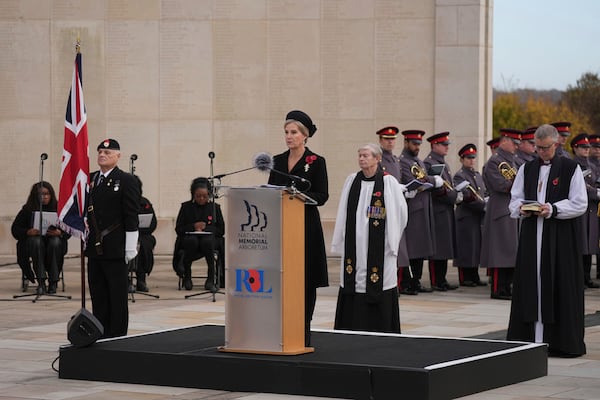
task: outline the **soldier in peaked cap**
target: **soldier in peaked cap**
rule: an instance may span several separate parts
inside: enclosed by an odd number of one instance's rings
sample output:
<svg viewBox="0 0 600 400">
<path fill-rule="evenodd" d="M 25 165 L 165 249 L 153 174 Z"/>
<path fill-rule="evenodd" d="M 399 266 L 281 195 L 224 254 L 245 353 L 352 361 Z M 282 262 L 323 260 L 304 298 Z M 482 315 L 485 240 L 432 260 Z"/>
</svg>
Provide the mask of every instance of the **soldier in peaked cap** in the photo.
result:
<svg viewBox="0 0 600 400">
<path fill-rule="evenodd" d="M 435 252 L 428 260 L 431 285 L 432 289 L 439 291 L 455 290 L 458 286 L 449 283 L 446 277 L 448 260 L 454 258 L 456 244 L 454 206 L 463 200 L 463 194 L 454 190 L 449 165 L 444 161 L 450 146 L 449 132 L 443 132 L 430 136 L 427 140 L 431 146 L 431 151 L 423 161 L 428 172 L 435 165 L 443 165 L 444 167 L 440 174 L 444 184 L 431 192 L 434 217 L 434 230 L 436 247 Z"/>
<path fill-rule="evenodd" d="M 405 231 L 406 241 L 410 263 L 410 268 L 402 268 L 402 273 L 399 280 L 400 292 L 406 294 L 414 294 L 420 292 L 431 292 L 432 290 L 421 285 L 422 272 L 424 259 L 433 256 L 436 248 L 433 219 L 433 209 L 430 190 L 424 187 L 432 187 L 439 188 L 443 186 L 443 181 L 440 176 L 428 176 L 425 164 L 418 156 L 425 131 L 419 130 L 406 130 L 401 132 L 404 137 L 404 148 L 400 156 L 400 162 L 402 173 L 401 183 L 405 185 L 411 183 L 424 185 L 418 188 L 408 187 L 409 191 L 405 193 L 410 217 Z"/>
<path fill-rule="evenodd" d="M 398 128 L 394 126 L 387 126 L 377 131 L 376 133 L 379 137 L 379 142 L 382 152 L 382 158 L 379 165 L 383 172 L 394 176 L 401 184 L 401 170 L 399 158 L 393 154 L 396 143 L 396 139 L 399 132 Z M 409 260 L 405 234 L 403 230 L 398 251 L 397 263 L 398 271 L 397 269 L 399 283 L 401 281 L 403 268 L 407 268 L 409 265 Z M 413 294 L 417 294 L 416 290 Z"/>
<path fill-rule="evenodd" d="M 516 166 L 517 168 L 524 164 L 525 162 L 530 161 L 536 157 L 535 152 L 535 145 L 534 134 L 537 127 L 529 127 L 522 133 L 521 137 L 521 141 L 516 152 Z"/>
<path fill-rule="evenodd" d="M 485 214 L 486 196 L 486 190 L 481 174 L 475 170 L 476 158 L 478 154 L 476 144 L 469 143 L 462 147 L 458 153 L 462 166 L 453 177 L 454 186 L 463 185 L 466 181 L 469 186 L 463 189 L 463 201 L 456 206 L 455 214 L 456 222 L 456 252 L 453 265 L 458 267 L 459 282 L 461 286 L 486 286 L 486 283 L 481 281 L 478 271 L 480 259 L 482 236 L 481 228 Z"/>
<path fill-rule="evenodd" d="M 90 174 L 90 191 L 87 198 L 89 234 L 85 254 L 88 258 L 88 279 L 93 313 L 104 326 L 104 337 L 126 336 L 128 327 L 128 263 L 137 256 L 138 230 L 139 219 L 138 214 L 141 199 L 140 188 L 133 175 L 123 171 L 117 166 L 120 156 L 120 145 L 115 139 L 106 139 L 97 146 L 98 153 L 97 160 L 100 170 Z"/>
<path fill-rule="evenodd" d="M 570 143 L 574 153 L 573 161 L 577 162 L 583 172 L 584 180 L 586 185 L 588 205 L 586 214 L 578 220 L 580 227 L 581 234 L 580 245 L 581 243 L 583 269 L 584 285 L 590 288 L 598 288 L 600 285 L 592 281 L 591 276 L 592 255 L 597 254 L 598 250 L 599 227 L 598 224 L 598 205 L 600 201 L 600 189 L 596 189 L 596 181 L 598 177 L 595 170 L 589 161 L 590 148 L 589 135 L 582 133 L 575 136 Z"/>
<path fill-rule="evenodd" d="M 594 134 L 589 135 L 589 141 L 591 146 L 590 151 L 590 157 L 588 158 L 588 162 L 595 172 L 597 177 L 600 179 L 600 135 Z M 600 248 L 596 254 L 596 279 L 600 279 L 600 264 L 599 260 L 600 258 L 599 254 L 600 252 Z M 596 182 L 596 187 L 600 186 L 598 182 Z"/>
<path fill-rule="evenodd" d="M 571 122 L 563 121 L 555 122 L 549 125 L 554 126 L 557 130 L 559 134 L 558 146 L 556 150 L 556 155 L 564 157 L 572 158 L 571 155 L 565 148 L 566 143 L 571 133 L 570 130 Z"/>
<path fill-rule="evenodd" d="M 492 279 L 491 298 L 496 299 L 511 300 L 511 287 L 518 242 L 518 221 L 511 218 L 508 209 L 510 201 L 510 192 L 516 173 L 516 164 L 515 155 L 521 136 L 521 131 L 513 129 L 500 129 L 499 147 L 496 154 L 492 155 L 485 165 L 483 171 L 483 179 L 489 194 L 489 200 L 487 204 L 482 233 L 481 266 L 488 269 Z"/>
<path fill-rule="evenodd" d="M 486 145 L 489 146 L 489 147 L 492 152 L 492 154 L 495 154 L 497 147 L 498 149 L 499 142 L 499 138 L 494 138 L 486 142 Z"/>
</svg>

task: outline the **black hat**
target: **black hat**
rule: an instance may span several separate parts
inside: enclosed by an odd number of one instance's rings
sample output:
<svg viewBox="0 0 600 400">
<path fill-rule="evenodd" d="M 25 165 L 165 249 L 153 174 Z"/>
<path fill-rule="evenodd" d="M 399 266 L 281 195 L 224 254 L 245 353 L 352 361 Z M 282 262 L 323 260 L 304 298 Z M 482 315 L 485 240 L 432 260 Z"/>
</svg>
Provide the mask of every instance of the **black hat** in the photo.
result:
<svg viewBox="0 0 600 400">
<path fill-rule="evenodd" d="M 476 158 L 477 154 L 477 148 L 475 144 L 470 143 L 465 145 L 459 150 L 458 155 L 462 158 Z"/>
<path fill-rule="evenodd" d="M 588 148 L 592 146 L 590 146 L 589 135 L 586 133 L 580 133 L 571 140 L 571 146 L 574 147 Z"/>
<path fill-rule="evenodd" d="M 293 120 L 299 122 L 303 125 L 308 129 L 309 137 L 312 137 L 317 130 L 317 127 L 313 123 L 312 119 L 305 113 L 299 110 L 293 110 L 288 113 L 285 120 Z"/>
<path fill-rule="evenodd" d="M 422 142 L 422 138 L 425 134 L 425 132 L 421 130 L 405 130 L 400 133 L 405 136 L 405 140 L 409 140 L 413 142 L 421 144 L 420 143 Z"/>
<path fill-rule="evenodd" d="M 492 149 L 492 150 L 497 148 L 499 145 L 499 138 L 494 138 L 490 140 L 485 143 Z"/>
<path fill-rule="evenodd" d="M 593 135 L 589 135 L 589 141 L 591 146 L 594 147 L 600 147 L 600 135 L 596 134 L 591 134 Z"/>
<path fill-rule="evenodd" d="M 558 133 L 562 136 L 569 136 L 570 134 L 570 130 L 571 122 L 562 121 L 560 122 L 555 122 L 550 125 L 554 126 L 557 129 Z"/>
<path fill-rule="evenodd" d="M 507 137 L 511 139 L 516 143 L 520 143 L 522 136 L 522 131 L 515 129 L 505 128 L 501 128 L 499 131 L 501 137 Z"/>
<path fill-rule="evenodd" d="M 98 151 L 102 149 L 120 150 L 120 146 L 118 142 L 116 140 L 112 139 L 105 139 L 98 145 L 97 150 Z"/>
<path fill-rule="evenodd" d="M 397 127 L 393 126 L 388 126 L 377 131 L 376 134 L 384 138 L 396 138 L 398 133 L 399 133 L 399 129 Z"/>
<path fill-rule="evenodd" d="M 437 143 L 446 145 L 451 143 L 449 139 L 450 132 L 442 132 L 431 136 L 427 139 L 431 144 L 435 144 Z"/>
<path fill-rule="evenodd" d="M 528 128 L 522 132 L 521 139 L 523 140 L 532 141 L 530 140 L 535 140 L 535 133 L 538 127 L 536 126 L 528 127 Z"/>
</svg>

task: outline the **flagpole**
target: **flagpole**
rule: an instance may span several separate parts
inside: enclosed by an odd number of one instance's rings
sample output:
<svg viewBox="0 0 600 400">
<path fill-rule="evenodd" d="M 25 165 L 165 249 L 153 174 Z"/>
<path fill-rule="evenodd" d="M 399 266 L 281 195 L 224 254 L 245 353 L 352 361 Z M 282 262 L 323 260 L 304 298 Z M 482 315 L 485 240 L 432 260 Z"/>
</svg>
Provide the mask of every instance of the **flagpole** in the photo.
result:
<svg viewBox="0 0 600 400">
<path fill-rule="evenodd" d="M 85 271 L 84 240 L 80 240 L 80 264 L 81 286 L 81 300 L 82 308 L 85 309 L 86 307 L 86 282 L 85 275 L 86 277 Z M 75 48 L 76 54 L 80 54 L 81 47 L 80 36 L 78 32 Z M 82 80 L 81 74 L 80 73 L 81 85 L 83 85 Z"/>
</svg>

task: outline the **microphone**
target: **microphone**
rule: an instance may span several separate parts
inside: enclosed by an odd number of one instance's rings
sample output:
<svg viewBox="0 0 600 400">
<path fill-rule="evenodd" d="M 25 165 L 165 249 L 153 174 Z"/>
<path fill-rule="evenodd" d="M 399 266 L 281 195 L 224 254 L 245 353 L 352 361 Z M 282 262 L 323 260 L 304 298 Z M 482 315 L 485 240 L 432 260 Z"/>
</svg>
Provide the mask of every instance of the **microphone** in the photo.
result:
<svg viewBox="0 0 600 400">
<path fill-rule="evenodd" d="M 253 162 L 256 169 L 263 172 L 274 172 L 290 178 L 292 182 L 299 181 L 308 185 L 307 191 L 310 187 L 310 182 L 306 179 L 296 175 L 290 174 L 274 169 L 273 168 L 273 160 L 272 156 L 268 153 L 263 152 L 257 154 L 254 158 Z"/>
<path fill-rule="evenodd" d="M 212 151 L 211 150 L 208 154 L 208 156 L 210 159 L 214 159 L 215 157 L 215 153 Z"/>
<path fill-rule="evenodd" d="M 138 157 L 137 154 L 133 154 L 130 156 L 130 160 L 134 161 L 137 160 Z"/>
<path fill-rule="evenodd" d="M 259 153 L 254 157 L 253 162 L 253 164 L 255 168 L 262 172 L 269 171 L 273 170 L 273 160 L 272 156 L 268 153 L 264 152 L 260 153 Z"/>
<path fill-rule="evenodd" d="M 46 160 L 48 158 L 48 154 L 47 153 L 43 153 L 40 155 L 40 159 L 42 160 Z"/>
</svg>

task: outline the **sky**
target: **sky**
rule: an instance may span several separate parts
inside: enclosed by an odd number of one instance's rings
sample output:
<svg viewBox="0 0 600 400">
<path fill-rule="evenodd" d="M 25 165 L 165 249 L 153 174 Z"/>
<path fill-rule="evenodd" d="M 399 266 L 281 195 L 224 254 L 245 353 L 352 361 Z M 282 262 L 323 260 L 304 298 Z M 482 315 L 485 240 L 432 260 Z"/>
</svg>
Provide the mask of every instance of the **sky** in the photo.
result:
<svg viewBox="0 0 600 400">
<path fill-rule="evenodd" d="M 501 90 L 510 90 L 526 88 L 546 90 L 551 89 L 566 90 L 569 85 L 574 86 L 585 71 L 600 74 L 600 0 L 493 0 L 493 88 Z"/>
</svg>

